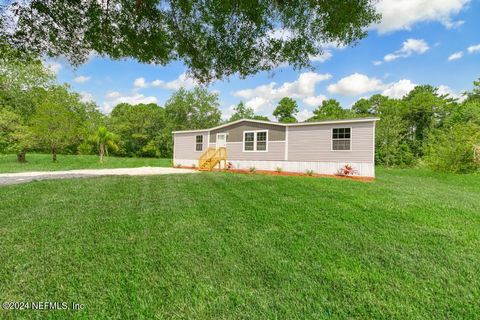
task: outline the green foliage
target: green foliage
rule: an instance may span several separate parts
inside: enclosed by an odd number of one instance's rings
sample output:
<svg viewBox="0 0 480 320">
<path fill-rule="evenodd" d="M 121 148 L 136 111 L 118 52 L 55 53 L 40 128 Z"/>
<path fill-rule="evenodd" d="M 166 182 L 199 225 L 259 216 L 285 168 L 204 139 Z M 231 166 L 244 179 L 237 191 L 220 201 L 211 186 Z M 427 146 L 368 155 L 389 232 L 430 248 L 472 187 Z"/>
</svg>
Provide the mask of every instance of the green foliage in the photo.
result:
<svg viewBox="0 0 480 320">
<path fill-rule="evenodd" d="M 455 123 L 452 127 L 433 130 L 429 134 L 428 138 L 426 141 L 424 162 L 433 170 L 457 173 L 466 173 L 478 171 L 480 168 L 480 163 L 476 157 L 476 153 L 480 148 L 480 125 L 472 123 L 463 124 L 461 123 Z"/>
<path fill-rule="evenodd" d="M 118 139 L 116 135 L 108 130 L 106 127 L 103 126 L 99 128 L 93 138 L 97 146 L 100 158 L 100 162 L 103 162 L 105 156 L 108 156 L 108 151 L 109 149 L 113 150 L 117 150 L 118 148 L 117 143 Z"/>
<path fill-rule="evenodd" d="M 110 117 L 110 126 L 113 131 L 119 135 L 120 141 L 120 154 L 131 156 L 155 156 L 161 153 L 160 148 L 157 142 L 163 130 L 166 126 L 165 110 L 156 104 L 144 104 L 132 105 L 125 103 L 121 103 L 112 110 Z"/>
<path fill-rule="evenodd" d="M 90 155 L 94 153 L 94 148 L 92 144 L 86 141 L 80 143 L 77 148 L 77 153 L 80 155 Z"/>
<path fill-rule="evenodd" d="M 230 122 L 242 119 L 253 119 L 255 115 L 253 109 L 245 106 L 245 105 L 242 100 L 238 105 L 234 107 L 234 112 L 230 118 L 229 121 Z"/>
<path fill-rule="evenodd" d="M 56 154 L 62 151 L 68 146 L 79 142 L 81 139 L 83 120 L 78 111 L 82 105 L 79 101 L 78 96 L 68 92 L 68 88 L 64 86 L 53 86 L 37 97 L 39 101 L 37 109 L 31 120 L 31 128 L 37 145 L 48 150 L 52 153 L 52 160 L 56 162 Z"/>
<path fill-rule="evenodd" d="M 17 114 L 9 110 L 0 108 L 0 153 L 25 153 L 32 145 L 32 136 L 27 126 L 23 125 L 23 121 L 21 117 Z"/>
<path fill-rule="evenodd" d="M 274 111 L 272 116 L 276 117 L 279 122 L 288 123 L 293 123 L 297 122 L 296 118 L 295 117 L 296 115 L 299 111 L 298 106 L 295 100 L 289 97 L 285 97 L 280 100 L 278 105 Z"/>
<path fill-rule="evenodd" d="M 375 0 L 343 1 L 331 0 L 319 2 L 315 1 L 236 1 L 232 2 L 220 0 L 206 1 L 141 0 L 77 1 L 33 0 L 25 2 L 17 1 L 13 2 L 11 10 L 5 10 L 3 16 L 8 17 L 7 12 L 15 12 L 17 21 L 13 34 L 1 29 L 3 35 L 12 43 L 22 48 L 55 56 L 65 56 L 75 64 L 84 63 L 92 51 L 118 59 L 131 57 L 143 63 L 167 64 L 172 61 L 180 60 L 188 67 L 191 74 L 202 82 L 238 74 L 242 77 L 261 71 L 271 70 L 286 62 L 296 68 L 311 66 L 309 56 L 320 54 L 322 50 L 322 43 L 333 42 L 343 45 L 351 44 L 367 35 L 367 26 L 380 19 L 374 8 Z M 291 37 L 278 37 L 279 30 L 290 29 Z"/>
<path fill-rule="evenodd" d="M 321 105 L 316 108 L 313 112 L 314 116 L 307 120 L 310 121 L 316 121 L 334 119 L 339 119 L 352 118 L 353 116 L 352 111 L 345 109 L 343 109 L 338 101 L 334 99 L 323 100 Z"/>
</svg>

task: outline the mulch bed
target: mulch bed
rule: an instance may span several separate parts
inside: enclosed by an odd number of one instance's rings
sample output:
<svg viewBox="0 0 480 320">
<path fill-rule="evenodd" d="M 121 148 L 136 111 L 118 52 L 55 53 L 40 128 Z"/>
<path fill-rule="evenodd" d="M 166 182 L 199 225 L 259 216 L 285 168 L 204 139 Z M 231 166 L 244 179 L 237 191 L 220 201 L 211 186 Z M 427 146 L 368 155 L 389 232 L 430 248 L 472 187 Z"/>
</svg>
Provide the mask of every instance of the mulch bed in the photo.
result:
<svg viewBox="0 0 480 320">
<path fill-rule="evenodd" d="M 234 169 L 223 170 L 225 169 L 214 169 L 211 171 L 231 173 L 248 174 L 259 174 L 275 176 L 298 176 L 305 177 L 322 178 L 326 178 L 345 179 L 358 181 L 365 182 L 371 182 L 375 179 L 373 177 L 355 176 L 329 175 L 331 174 L 315 174 L 309 175 L 305 173 L 291 172 L 286 172 L 282 171 L 282 172 L 263 170 L 256 170 L 254 173 L 248 170 Z M 181 166 L 180 168 L 191 169 L 198 170 L 198 167 Z"/>
</svg>

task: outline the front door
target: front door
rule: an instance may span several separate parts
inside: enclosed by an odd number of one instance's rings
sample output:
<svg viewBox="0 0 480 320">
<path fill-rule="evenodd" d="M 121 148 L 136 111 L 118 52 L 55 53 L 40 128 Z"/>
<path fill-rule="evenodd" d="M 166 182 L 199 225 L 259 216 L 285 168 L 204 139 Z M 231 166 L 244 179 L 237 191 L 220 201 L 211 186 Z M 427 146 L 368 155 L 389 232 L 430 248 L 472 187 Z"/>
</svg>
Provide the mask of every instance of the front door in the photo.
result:
<svg viewBox="0 0 480 320">
<path fill-rule="evenodd" d="M 226 147 L 226 133 L 218 133 L 216 136 L 216 147 L 217 149 L 222 147 Z"/>
</svg>

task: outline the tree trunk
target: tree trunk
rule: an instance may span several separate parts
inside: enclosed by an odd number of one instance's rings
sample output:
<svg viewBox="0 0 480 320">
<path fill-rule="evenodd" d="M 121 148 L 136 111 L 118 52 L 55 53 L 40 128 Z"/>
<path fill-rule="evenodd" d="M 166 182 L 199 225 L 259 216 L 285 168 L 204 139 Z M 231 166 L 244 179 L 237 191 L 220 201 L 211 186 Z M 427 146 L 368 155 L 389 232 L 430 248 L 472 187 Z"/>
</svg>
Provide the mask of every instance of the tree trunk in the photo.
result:
<svg viewBox="0 0 480 320">
<path fill-rule="evenodd" d="M 52 153 L 52 161 L 55 162 L 57 161 L 57 158 L 56 149 L 54 148 L 51 149 Z"/>
<path fill-rule="evenodd" d="M 100 153 L 100 162 L 103 163 L 104 152 L 104 148 L 103 144 L 100 144 L 99 148 L 100 150 L 99 149 Z"/>
<path fill-rule="evenodd" d="M 26 160 L 26 151 L 23 150 L 18 153 L 17 154 L 17 161 L 20 163 L 24 163 L 28 162 Z"/>
</svg>

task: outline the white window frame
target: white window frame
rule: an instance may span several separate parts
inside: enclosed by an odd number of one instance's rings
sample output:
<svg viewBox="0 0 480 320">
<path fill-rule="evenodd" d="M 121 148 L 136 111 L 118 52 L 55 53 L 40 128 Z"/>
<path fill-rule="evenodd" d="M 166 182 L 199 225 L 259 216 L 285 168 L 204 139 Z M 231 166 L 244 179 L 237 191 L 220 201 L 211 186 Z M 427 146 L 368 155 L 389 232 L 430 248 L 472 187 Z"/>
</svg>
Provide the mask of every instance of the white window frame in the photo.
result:
<svg viewBox="0 0 480 320">
<path fill-rule="evenodd" d="M 204 151 L 204 136 L 203 134 L 201 135 L 195 135 L 194 150 L 194 152 L 202 152 Z M 197 143 L 196 137 L 201 136 L 202 137 L 202 141 L 201 146 L 202 144 L 202 149 L 199 151 L 198 151 L 196 147 L 198 146 L 196 145 L 201 143 Z"/>
<path fill-rule="evenodd" d="M 255 130 L 243 131 L 242 135 L 244 136 L 242 138 L 243 152 L 268 152 L 269 139 L 268 138 L 269 134 L 269 130 L 265 129 L 266 130 Z M 260 132 L 265 132 L 266 134 L 266 149 L 264 150 L 257 150 L 257 134 Z M 254 149 L 252 150 L 245 150 L 245 137 L 246 133 L 254 133 L 254 139 L 253 141 L 254 145 Z"/>
<path fill-rule="evenodd" d="M 330 133 L 331 147 L 331 151 L 336 152 L 351 152 L 353 143 L 352 144 L 353 138 L 353 128 L 351 127 L 342 126 L 340 127 L 332 127 Z M 333 134 L 333 130 L 335 129 L 350 129 L 350 137 L 349 142 L 350 142 L 348 150 L 337 150 L 333 149 L 333 140 L 334 142 Z M 346 140 L 344 139 L 338 139 L 338 138 L 334 140 Z"/>
</svg>

